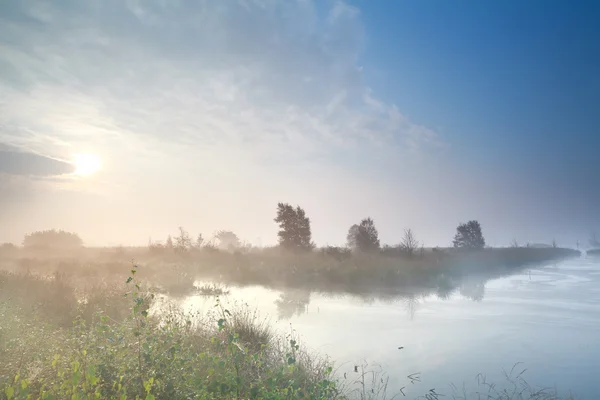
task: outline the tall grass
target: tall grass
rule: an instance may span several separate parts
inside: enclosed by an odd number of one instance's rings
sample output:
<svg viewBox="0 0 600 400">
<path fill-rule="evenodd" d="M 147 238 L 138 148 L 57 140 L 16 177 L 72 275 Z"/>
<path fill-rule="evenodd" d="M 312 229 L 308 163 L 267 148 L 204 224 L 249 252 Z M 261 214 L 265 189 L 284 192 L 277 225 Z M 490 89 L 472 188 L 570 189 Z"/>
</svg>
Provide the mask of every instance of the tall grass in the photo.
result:
<svg viewBox="0 0 600 400">
<path fill-rule="evenodd" d="M 0 398 L 15 399 L 31 398 L 54 399 L 70 398 L 81 399 L 129 398 L 134 399 L 235 399 L 258 398 L 286 399 L 299 398 L 329 399 L 342 397 L 331 375 L 332 369 L 326 360 L 314 359 L 301 349 L 295 339 L 283 340 L 277 339 L 266 322 L 259 321 L 256 314 L 248 311 L 226 309 L 219 304 L 212 317 L 187 315 L 173 309 L 152 313 L 153 294 L 137 282 L 135 267 L 126 284 L 127 292 L 118 299 L 109 291 L 101 301 L 97 287 L 94 297 L 87 296 L 83 302 L 60 281 L 28 275 L 2 274 L 0 282 L 2 327 L 0 334 Z M 128 312 L 111 316 L 102 310 L 107 306 L 121 307 L 124 298 Z M 56 288 L 69 295 L 70 302 L 57 295 Z M 31 297 L 22 296 L 33 287 L 37 293 Z M 68 317 L 73 317 L 73 324 L 67 327 L 64 321 Z M 41 308 L 41 302 L 53 303 L 49 309 Z M 93 297 L 95 307 L 92 313 L 89 305 Z"/>
</svg>

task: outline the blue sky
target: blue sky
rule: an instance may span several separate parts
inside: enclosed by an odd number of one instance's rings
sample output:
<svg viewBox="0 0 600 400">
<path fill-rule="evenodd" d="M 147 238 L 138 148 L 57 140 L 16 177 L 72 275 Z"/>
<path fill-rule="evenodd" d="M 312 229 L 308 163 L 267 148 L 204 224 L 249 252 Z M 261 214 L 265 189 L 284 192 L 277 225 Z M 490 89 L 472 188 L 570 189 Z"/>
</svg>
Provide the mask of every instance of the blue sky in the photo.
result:
<svg viewBox="0 0 600 400">
<path fill-rule="evenodd" d="M 591 230 L 600 230 L 600 157 L 600 7 L 597 2 L 535 1 L 472 2 L 412 1 L 288 1 L 266 0 L 226 1 L 45 1 L 4 1 L 0 7 L 0 158 L 0 219 L 0 241 L 19 241 L 23 234 L 38 229 L 60 228 L 79 232 L 88 244 L 144 244 L 150 236 L 161 239 L 180 225 L 208 236 L 218 229 L 231 229 L 252 243 L 273 244 L 277 233 L 272 219 L 278 200 L 302 205 L 312 219 L 316 243 L 342 244 L 349 226 L 367 216 L 374 217 L 384 243 L 396 243 L 409 226 L 426 245 L 449 245 L 458 222 L 479 218 L 490 244 L 504 245 L 515 239 L 521 242 L 585 242 Z M 92 159 L 75 155 L 90 154 L 102 164 L 96 173 L 82 175 L 76 160 Z"/>
</svg>

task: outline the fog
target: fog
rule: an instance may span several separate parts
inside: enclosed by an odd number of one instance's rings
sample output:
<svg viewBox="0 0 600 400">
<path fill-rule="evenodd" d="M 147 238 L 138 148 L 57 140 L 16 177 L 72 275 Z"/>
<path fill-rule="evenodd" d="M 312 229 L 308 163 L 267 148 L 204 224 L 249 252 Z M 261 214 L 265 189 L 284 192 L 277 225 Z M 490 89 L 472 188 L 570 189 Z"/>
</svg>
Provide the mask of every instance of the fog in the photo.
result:
<svg viewBox="0 0 600 400">
<path fill-rule="evenodd" d="M 600 249 L 599 121 L 600 8 L 593 3 L 540 5 L 535 3 L 443 4 L 297 0 L 191 1 L 21 1 L 0 3 L 0 398 L 289 399 L 327 399 L 454 398 L 499 400 L 597 398 L 600 354 L 594 345 L 600 331 L 599 259 Z"/>
</svg>

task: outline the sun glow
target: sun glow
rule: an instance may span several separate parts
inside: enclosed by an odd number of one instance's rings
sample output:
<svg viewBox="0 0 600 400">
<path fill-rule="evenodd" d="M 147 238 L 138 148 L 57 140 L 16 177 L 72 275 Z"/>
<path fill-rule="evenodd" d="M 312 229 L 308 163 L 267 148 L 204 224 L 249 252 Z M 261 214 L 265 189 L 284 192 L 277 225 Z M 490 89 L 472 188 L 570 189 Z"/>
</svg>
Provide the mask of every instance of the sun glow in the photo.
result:
<svg viewBox="0 0 600 400">
<path fill-rule="evenodd" d="M 74 175 L 88 176 L 94 173 L 100 169 L 101 165 L 100 159 L 96 156 L 91 154 L 73 154 L 75 168 Z"/>
</svg>

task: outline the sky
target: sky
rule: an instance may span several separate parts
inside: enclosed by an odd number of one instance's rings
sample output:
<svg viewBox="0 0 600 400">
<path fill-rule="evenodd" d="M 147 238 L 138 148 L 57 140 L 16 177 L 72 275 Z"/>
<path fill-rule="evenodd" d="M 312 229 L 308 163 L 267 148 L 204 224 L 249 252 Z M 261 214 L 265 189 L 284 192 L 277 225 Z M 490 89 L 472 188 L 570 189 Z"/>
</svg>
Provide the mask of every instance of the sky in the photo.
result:
<svg viewBox="0 0 600 400">
<path fill-rule="evenodd" d="M 276 0 L 156 0 L 56 1 L 10 0 L 0 3 L 0 242 L 20 243 L 26 232 L 54 228 L 77 232 L 88 246 L 139 245 L 177 233 L 177 226 L 206 237 L 223 228 L 256 245 L 274 245 L 278 228 L 273 220 L 278 201 L 302 206 L 312 221 L 313 240 L 319 245 L 344 245 L 348 227 L 366 217 L 373 217 L 383 243 L 398 243 L 407 227 L 427 246 L 450 245 L 458 223 L 479 219 L 489 245 L 551 241 L 570 246 L 586 242 L 591 232 L 600 229 L 600 3 L 594 1 L 506 1 L 500 2 Z"/>
</svg>

